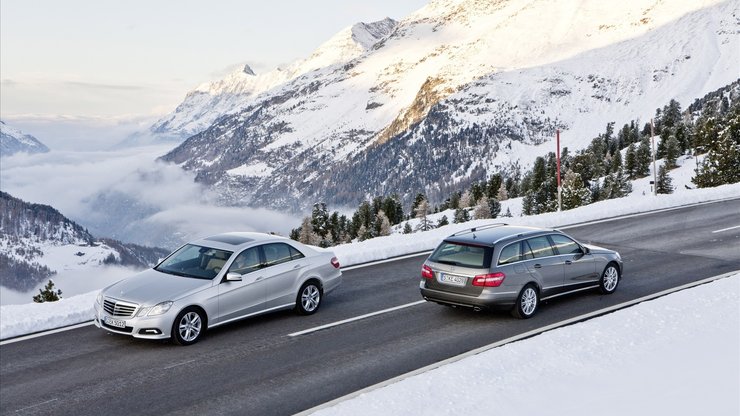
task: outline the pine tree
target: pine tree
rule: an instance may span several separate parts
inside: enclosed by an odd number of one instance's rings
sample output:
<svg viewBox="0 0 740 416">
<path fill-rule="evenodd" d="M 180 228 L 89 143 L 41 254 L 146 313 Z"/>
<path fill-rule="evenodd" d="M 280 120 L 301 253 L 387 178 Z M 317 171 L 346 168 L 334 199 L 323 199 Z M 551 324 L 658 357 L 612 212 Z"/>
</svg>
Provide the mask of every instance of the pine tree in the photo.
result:
<svg viewBox="0 0 740 416">
<path fill-rule="evenodd" d="M 635 179 L 637 172 L 637 164 L 636 153 L 634 144 L 630 144 L 627 149 L 625 156 L 625 172 L 630 180 Z"/>
<path fill-rule="evenodd" d="M 640 143 L 635 153 L 635 176 L 639 178 L 645 177 L 649 175 L 650 171 L 650 166 L 652 159 L 652 153 L 650 147 L 650 143 L 648 138 L 644 138 Z"/>
<path fill-rule="evenodd" d="M 717 141 L 704 158 L 701 164 L 697 175 L 692 180 L 699 188 L 711 187 L 740 182 L 740 138 L 733 140 L 733 135 L 729 127 L 721 136 L 720 140 Z"/>
<path fill-rule="evenodd" d="M 658 170 L 656 188 L 656 192 L 659 194 L 671 194 L 673 191 L 672 180 L 668 174 L 665 164 L 662 164 Z"/>
<path fill-rule="evenodd" d="M 666 142 L 664 156 L 665 164 L 668 169 L 673 169 L 677 167 L 676 163 L 681 151 L 679 143 L 675 136 L 671 135 Z"/>
<path fill-rule="evenodd" d="M 463 208 L 460 208 L 456 209 L 455 214 L 453 221 L 455 223 L 463 223 L 469 221 L 470 221 L 470 216 L 467 209 Z"/>
<path fill-rule="evenodd" d="M 446 215 L 443 215 L 438 221 L 437 225 L 435 226 L 438 228 L 450 224 Z"/>
<path fill-rule="evenodd" d="M 407 221 L 404 226 L 403 230 L 403 234 L 411 234 L 413 231 L 411 226 L 409 222 Z"/>
<path fill-rule="evenodd" d="M 570 171 L 565 175 L 565 179 L 563 183 L 562 196 L 562 208 L 566 210 L 589 204 L 591 201 L 591 193 L 588 188 L 585 187 L 583 181 L 578 173 Z"/>
<path fill-rule="evenodd" d="M 495 198 L 489 198 L 488 202 L 491 216 L 490 218 L 497 218 L 499 215 L 501 211 L 501 205 L 499 201 Z"/>
<path fill-rule="evenodd" d="M 62 290 L 55 290 L 54 283 L 50 279 L 43 289 L 39 289 L 39 294 L 32 297 L 33 302 L 37 303 L 52 302 L 60 300 L 62 297 Z"/>
<path fill-rule="evenodd" d="M 466 190 L 460 197 L 459 202 L 459 207 L 462 208 L 467 208 L 472 206 L 473 202 L 470 192 Z"/>
</svg>

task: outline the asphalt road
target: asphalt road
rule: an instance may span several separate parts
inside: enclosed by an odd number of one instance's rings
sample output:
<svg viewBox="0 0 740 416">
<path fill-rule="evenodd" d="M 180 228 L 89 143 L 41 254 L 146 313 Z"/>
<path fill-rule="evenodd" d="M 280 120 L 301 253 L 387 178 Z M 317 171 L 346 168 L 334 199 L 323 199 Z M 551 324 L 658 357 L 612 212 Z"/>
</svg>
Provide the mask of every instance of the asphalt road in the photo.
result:
<svg viewBox="0 0 740 416">
<path fill-rule="evenodd" d="M 598 223 L 567 228 L 567 232 L 581 241 L 619 250 L 625 262 L 625 273 L 616 293 L 607 297 L 591 291 L 555 299 L 543 304 L 535 318 L 520 321 L 504 313 L 479 313 L 424 303 L 300 336 L 287 336 L 295 332 L 420 300 L 418 282 L 423 256 L 347 271 L 342 286 L 324 300 L 320 312 L 305 318 L 285 311 L 212 329 L 202 341 L 190 347 L 176 347 L 169 343 L 137 340 L 87 327 L 0 346 L 0 415 L 171 415 L 282 415 L 295 413 L 382 381 L 450 357 L 543 326 L 708 277 L 740 269 L 740 228 L 719 232 L 715 231 L 740 225 L 740 199 Z"/>
</svg>

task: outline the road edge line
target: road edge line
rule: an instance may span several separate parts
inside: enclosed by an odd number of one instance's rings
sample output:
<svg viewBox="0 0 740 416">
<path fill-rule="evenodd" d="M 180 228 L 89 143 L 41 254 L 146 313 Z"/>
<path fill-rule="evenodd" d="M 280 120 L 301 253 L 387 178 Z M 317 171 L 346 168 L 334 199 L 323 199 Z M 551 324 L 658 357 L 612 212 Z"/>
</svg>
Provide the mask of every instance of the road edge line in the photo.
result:
<svg viewBox="0 0 740 416">
<path fill-rule="evenodd" d="M 426 366 L 375 384 L 356 391 L 295 414 L 293 416 L 306 416 L 354 398 L 361 395 L 387 386 L 406 379 L 441 367 L 501 346 L 533 337 L 552 330 L 588 320 L 636 305 L 640 303 L 656 299 L 673 293 L 716 281 L 738 274 L 740 270 L 729 272 L 686 284 L 615 305 L 555 323 L 502 340 Z"/>
</svg>

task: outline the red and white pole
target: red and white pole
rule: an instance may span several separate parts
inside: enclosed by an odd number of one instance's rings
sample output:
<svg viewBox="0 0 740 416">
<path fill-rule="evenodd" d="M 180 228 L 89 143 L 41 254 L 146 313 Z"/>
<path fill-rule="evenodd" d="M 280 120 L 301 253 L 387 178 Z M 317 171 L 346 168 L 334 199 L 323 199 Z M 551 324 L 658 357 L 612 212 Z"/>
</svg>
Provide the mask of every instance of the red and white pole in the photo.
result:
<svg viewBox="0 0 740 416">
<path fill-rule="evenodd" d="M 560 138 L 559 129 L 556 129 L 556 142 L 557 150 L 556 148 L 557 171 L 557 180 L 558 202 L 558 211 L 561 211 L 561 194 L 562 190 L 561 185 L 561 180 L 560 157 Z"/>
</svg>

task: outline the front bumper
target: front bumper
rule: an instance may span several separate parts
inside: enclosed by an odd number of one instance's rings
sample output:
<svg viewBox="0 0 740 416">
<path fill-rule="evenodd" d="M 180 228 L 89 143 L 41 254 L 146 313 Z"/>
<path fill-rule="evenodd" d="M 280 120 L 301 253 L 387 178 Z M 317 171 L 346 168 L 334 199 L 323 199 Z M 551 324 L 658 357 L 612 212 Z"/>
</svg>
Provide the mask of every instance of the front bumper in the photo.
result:
<svg viewBox="0 0 740 416">
<path fill-rule="evenodd" d="M 124 318 L 120 317 L 114 317 L 105 312 L 99 304 L 95 303 L 95 308 L 94 325 L 97 327 L 113 333 L 132 336 L 136 338 L 151 339 L 165 339 L 170 338 L 172 326 L 176 316 L 176 312 L 171 309 L 166 313 L 157 316 L 131 317 Z M 109 316 L 117 320 L 126 321 L 124 329 L 105 324 L 105 318 Z"/>
</svg>

